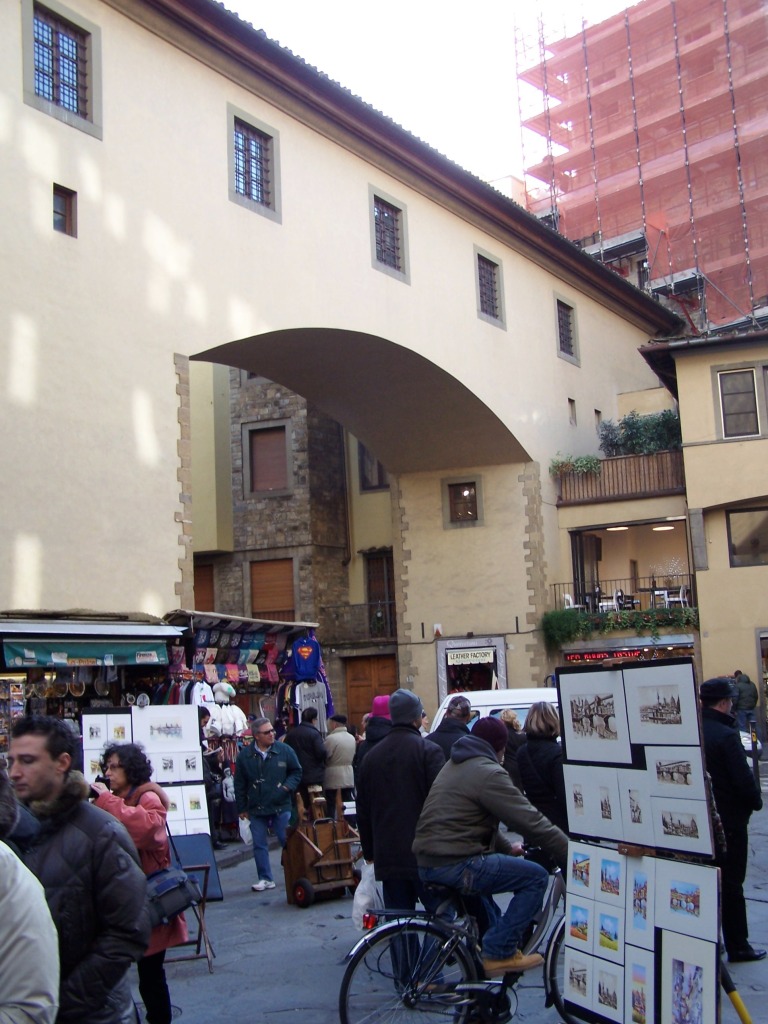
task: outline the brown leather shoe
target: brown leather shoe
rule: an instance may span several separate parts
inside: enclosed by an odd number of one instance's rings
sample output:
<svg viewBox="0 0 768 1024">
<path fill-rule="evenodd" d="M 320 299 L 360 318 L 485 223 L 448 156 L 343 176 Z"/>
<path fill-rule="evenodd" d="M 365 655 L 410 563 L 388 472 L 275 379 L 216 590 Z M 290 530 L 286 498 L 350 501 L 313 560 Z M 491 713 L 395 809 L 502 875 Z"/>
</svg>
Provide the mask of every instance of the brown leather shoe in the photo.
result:
<svg viewBox="0 0 768 1024">
<path fill-rule="evenodd" d="M 541 955 L 537 953 L 525 955 L 519 949 L 512 958 L 498 959 L 483 958 L 483 967 L 488 978 L 509 973 L 521 973 L 542 965 L 544 961 Z"/>
</svg>

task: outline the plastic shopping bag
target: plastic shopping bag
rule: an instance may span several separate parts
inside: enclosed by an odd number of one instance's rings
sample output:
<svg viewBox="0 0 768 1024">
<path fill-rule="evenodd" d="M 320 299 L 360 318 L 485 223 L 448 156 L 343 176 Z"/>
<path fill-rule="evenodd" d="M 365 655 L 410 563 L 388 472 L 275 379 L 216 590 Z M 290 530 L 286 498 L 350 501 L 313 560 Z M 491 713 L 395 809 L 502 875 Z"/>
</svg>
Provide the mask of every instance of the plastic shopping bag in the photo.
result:
<svg viewBox="0 0 768 1024">
<path fill-rule="evenodd" d="M 363 929 L 363 916 L 366 912 L 383 906 L 383 900 L 381 888 L 375 877 L 373 864 L 361 860 L 361 879 L 355 890 L 352 911 L 352 920 L 355 927 L 359 930 Z"/>
<path fill-rule="evenodd" d="M 253 841 L 250 825 L 250 821 L 248 819 L 238 818 L 239 832 L 242 840 L 245 845 L 252 845 Z"/>
</svg>

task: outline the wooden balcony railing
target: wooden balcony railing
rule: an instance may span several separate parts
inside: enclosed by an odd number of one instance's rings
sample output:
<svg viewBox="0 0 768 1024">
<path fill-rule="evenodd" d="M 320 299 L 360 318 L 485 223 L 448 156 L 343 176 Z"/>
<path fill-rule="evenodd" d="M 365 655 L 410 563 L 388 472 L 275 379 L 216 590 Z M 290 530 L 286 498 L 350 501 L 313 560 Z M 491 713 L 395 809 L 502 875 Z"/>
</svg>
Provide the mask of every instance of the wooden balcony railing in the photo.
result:
<svg viewBox="0 0 768 1024">
<path fill-rule="evenodd" d="M 682 451 L 666 451 L 648 455 L 619 456 L 601 460 L 601 474 L 588 474 L 566 473 L 560 477 L 560 493 L 557 505 L 574 505 L 685 493 L 685 484 Z"/>
</svg>

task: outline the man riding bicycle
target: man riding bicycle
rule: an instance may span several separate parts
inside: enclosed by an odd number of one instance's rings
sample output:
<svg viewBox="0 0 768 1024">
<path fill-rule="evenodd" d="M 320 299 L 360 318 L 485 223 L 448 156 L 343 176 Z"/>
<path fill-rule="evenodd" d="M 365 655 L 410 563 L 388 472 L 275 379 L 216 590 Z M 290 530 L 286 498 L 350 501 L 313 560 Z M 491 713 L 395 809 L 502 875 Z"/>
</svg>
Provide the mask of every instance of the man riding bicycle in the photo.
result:
<svg viewBox="0 0 768 1024">
<path fill-rule="evenodd" d="M 538 864 L 522 858 L 523 846 L 511 843 L 498 831 L 499 822 L 543 848 L 560 866 L 566 866 L 568 837 L 532 806 L 512 782 L 501 764 L 507 740 L 507 727 L 498 719 L 488 717 L 478 720 L 470 734 L 455 741 L 450 758 L 432 785 L 417 825 L 413 849 L 423 881 L 482 896 L 488 916 L 488 926 L 482 940 L 483 966 L 488 977 L 531 969 L 544 962 L 539 953 L 524 957 L 519 948 L 521 937 L 542 904 L 549 873 Z M 492 898 L 494 893 L 511 892 L 515 894 L 503 916 Z"/>
</svg>

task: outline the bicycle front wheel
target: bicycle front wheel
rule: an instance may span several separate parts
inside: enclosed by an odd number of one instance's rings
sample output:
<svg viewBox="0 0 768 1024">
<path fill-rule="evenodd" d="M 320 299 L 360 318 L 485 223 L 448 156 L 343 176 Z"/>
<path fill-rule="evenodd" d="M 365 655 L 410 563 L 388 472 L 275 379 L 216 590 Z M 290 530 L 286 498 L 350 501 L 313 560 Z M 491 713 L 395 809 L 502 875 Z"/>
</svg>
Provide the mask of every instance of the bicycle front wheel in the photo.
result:
<svg viewBox="0 0 768 1024">
<path fill-rule="evenodd" d="M 352 956 L 342 980 L 339 999 L 340 1024 L 397 1024 L 403 1022 L 426 1024 L 464 1024 L 469 1018 L 471 999 L 457 992 L 456 985 L 477 980 L 476 968 L 460 934 L 423 920 L 410 920 L 385 925 L 373 931 Z"/>
<path fill-rule="evenodd" d="M 554 1004 L 562 1022 L 566 1024 L 584 1024 L 581 1020 L 568 1013 L 564 1006 L 565 980 L 564 966 L 565 950 L 565 932 L 566 918 L 562 917 L 553 930 L 547 945 L 544 968 L 545 983 L 548 999 L 547 1005 Z"/>
</svg>

